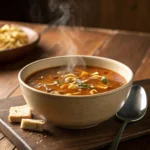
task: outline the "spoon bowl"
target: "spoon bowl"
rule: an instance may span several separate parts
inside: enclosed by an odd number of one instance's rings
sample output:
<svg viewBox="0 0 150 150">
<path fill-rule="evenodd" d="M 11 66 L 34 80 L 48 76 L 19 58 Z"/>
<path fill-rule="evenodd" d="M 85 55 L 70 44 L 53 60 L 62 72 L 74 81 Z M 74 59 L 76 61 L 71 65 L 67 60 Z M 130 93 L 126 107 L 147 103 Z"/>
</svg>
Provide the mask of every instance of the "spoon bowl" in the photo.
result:
<svg viewBox="0 0 150 150">
<path fill-rule="evenodd" d="M 128 120 L 128 121 L 132 122 L 140 120 L 145 114 L 147 109 L 147 98 L 146 93 L 143 87 L 139 86 L 140 85 L 137 85 L 133 86 L 130 93 L 128 98 L 126 102 L 122 108 L 116 115 L 118 118 L 124 121 Z"/>
<path fill-rule="evenodd" d="M 115 115 L 124 122 L 114 141 L 109 150 L 117 150 L 121 136 L 125 128 L 128 123 L 137 121 L 143 118 L 146 113 L 148 104 L 147 103 L 147 98 L 146 93 L 143 87 L 142 87 L 138 85 L 134 85 L 136 86 L 132 86 L 132 88 L 128 97 L 128 98 L 125 103 L 121 110 Z"/>
</svg>

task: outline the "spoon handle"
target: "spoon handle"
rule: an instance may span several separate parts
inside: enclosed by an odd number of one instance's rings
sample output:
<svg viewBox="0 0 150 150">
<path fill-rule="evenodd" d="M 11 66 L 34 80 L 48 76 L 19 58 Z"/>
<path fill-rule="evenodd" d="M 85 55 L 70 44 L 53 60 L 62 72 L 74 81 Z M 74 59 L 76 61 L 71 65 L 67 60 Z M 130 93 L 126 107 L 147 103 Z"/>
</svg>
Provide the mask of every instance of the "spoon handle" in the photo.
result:
<svg viewBox="0 0 150 150">
<path fill-rule="evenodd" d="M 117 150 L 121 137 L 124 130 L 126 126 L 129 122 L 130 121 L 125 121 L 122 126 L 118 133 L 111 146 L 109 149 L 110 150 Z"/>
</svg>

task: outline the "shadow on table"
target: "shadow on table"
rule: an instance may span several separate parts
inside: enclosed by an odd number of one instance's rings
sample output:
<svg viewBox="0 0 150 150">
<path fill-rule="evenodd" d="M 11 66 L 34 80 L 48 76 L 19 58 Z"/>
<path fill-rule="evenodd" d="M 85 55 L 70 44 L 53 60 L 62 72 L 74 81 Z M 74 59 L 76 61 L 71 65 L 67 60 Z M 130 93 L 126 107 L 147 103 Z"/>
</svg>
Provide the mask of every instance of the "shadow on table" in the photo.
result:
<svg viewBox="0 0 150 150">
<path fill-rule="evenodd" d="M 50 57 L 54 56 L 54 52 L 53 49 L 46 50 L 46 51 L 45 53 L 45 49 L 39 46 L 37 46 L 37 47 L 24 56 L 20 57 L 20 58 L 13 61 L 2 63 L 0 65 L 0 70 L 4 71 L 2 72 L 7 71 L 16 70 L 20 69 L 19 70 L 26 65 L 37 60 Z"/>
</svg>

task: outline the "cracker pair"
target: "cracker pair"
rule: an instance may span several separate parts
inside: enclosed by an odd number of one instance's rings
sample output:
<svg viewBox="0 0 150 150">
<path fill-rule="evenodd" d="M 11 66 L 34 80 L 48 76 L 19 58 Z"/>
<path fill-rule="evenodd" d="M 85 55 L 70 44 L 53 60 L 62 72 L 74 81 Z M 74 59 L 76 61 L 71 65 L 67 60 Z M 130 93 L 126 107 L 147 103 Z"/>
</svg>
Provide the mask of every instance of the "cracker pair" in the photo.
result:
<svg viewBox="0 0 150 150">
<path fill-rule="evenodd" d="M 8 118 L 9 122 L 14 123 L 18 123 L 22 122 L 21 123 L 20 127 L 23 129 L 31 130 L 36 131 L 42 132 L 44 129 L 44 125 L 46 123 L 42 120 L 38 120 L 32 119 L 32 114 L 31 109 L 27 106 L 29 105 L 25 105 L 21 106 L 11 107 L 9 111 L 9 115 Z"/>
</svg>

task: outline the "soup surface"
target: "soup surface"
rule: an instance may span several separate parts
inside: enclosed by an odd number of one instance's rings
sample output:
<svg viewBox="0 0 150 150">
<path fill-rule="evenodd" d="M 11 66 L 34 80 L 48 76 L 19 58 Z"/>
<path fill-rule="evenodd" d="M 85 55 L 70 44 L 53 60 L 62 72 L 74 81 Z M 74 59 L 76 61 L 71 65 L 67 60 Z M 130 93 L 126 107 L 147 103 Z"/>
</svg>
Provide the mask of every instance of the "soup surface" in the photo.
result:
<svg viewBox="0 0 150 150">
<path fill-rule="evenodd" d="M 62 95 L 91 95 L 106 92 L 117 88 L 125 84 L 126 82 L 125 78 L 123 77 L 119 74 L 113 71 L 104 68 L 88 66 L 84 67 L 82 66 L 77 66 L 71 71 L 66 71 L 66 66 L 62 66 L 60 67 L 50 68 L 36 72 L 29 76 L 25 81 L 25 83 L 34 88 L 38 90 L 46 92 L 51 94 Z"/>
</svg>

